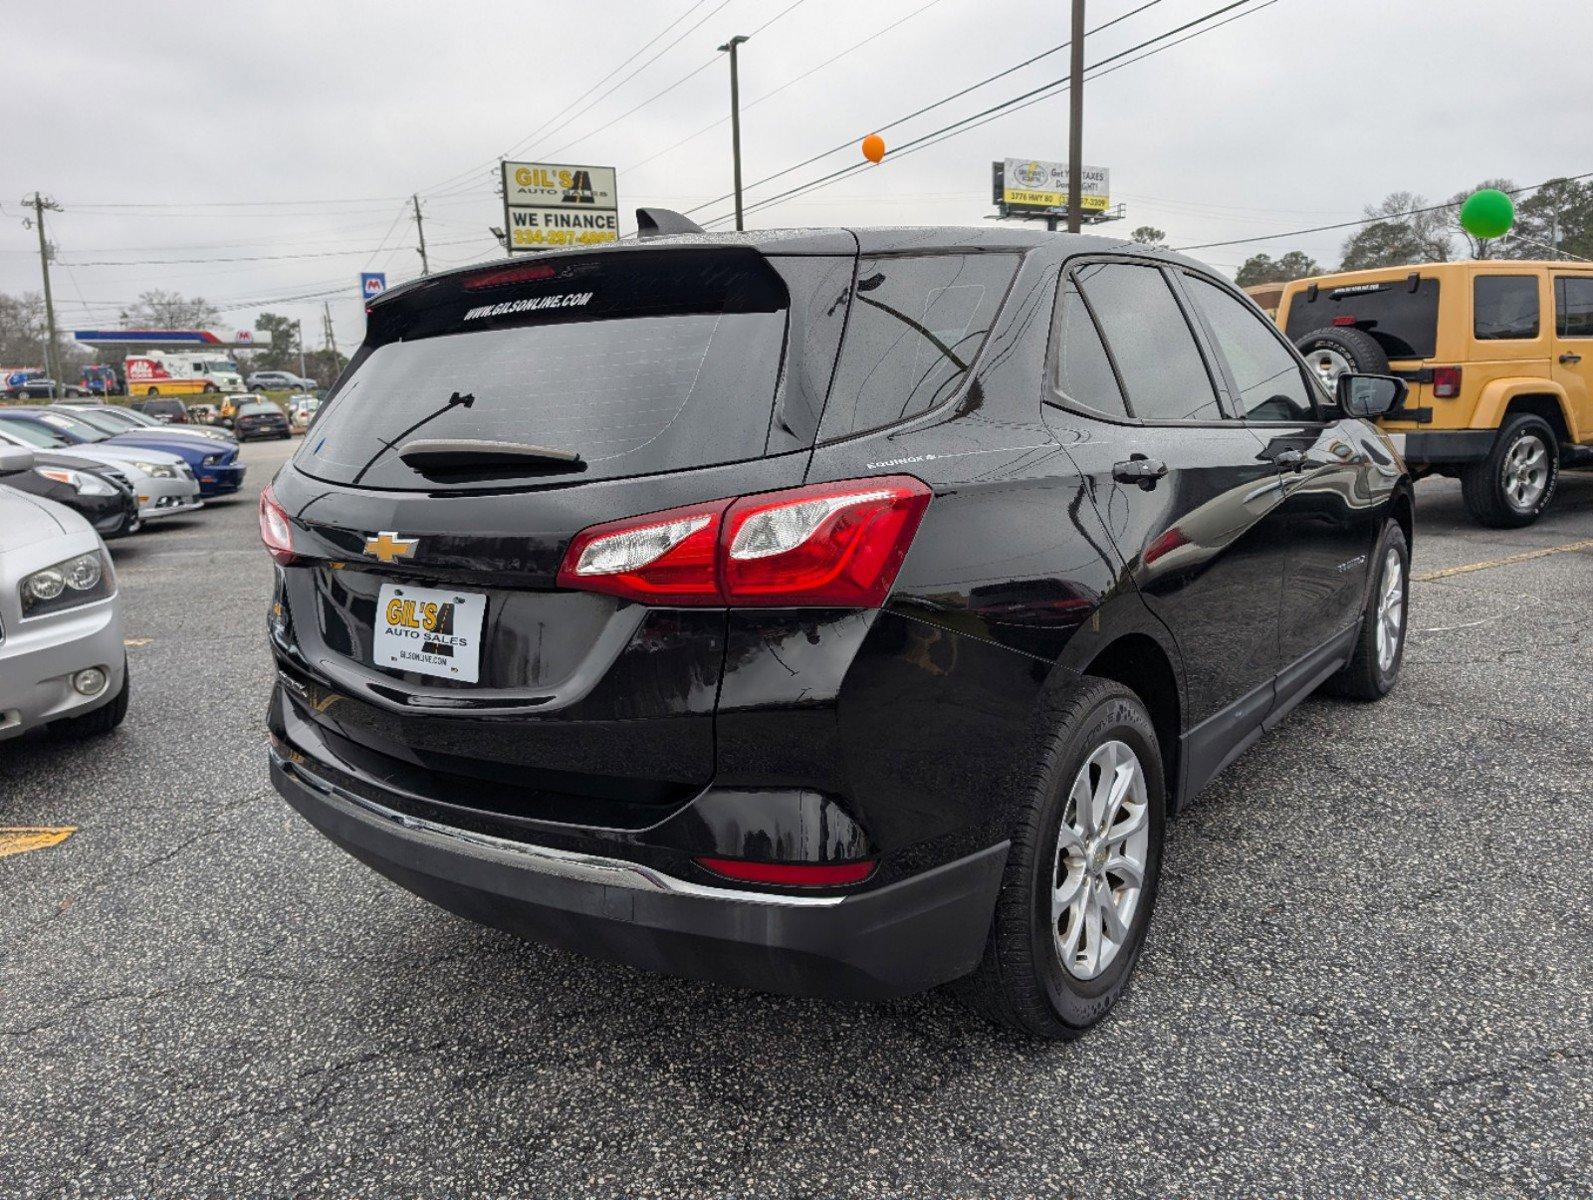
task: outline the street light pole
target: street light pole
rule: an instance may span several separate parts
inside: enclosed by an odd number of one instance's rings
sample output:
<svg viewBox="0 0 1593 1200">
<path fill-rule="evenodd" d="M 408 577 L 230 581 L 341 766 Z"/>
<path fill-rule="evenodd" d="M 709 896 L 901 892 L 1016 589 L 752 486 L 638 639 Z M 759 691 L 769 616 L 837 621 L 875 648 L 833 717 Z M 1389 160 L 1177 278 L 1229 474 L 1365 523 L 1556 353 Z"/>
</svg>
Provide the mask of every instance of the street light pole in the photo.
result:
<svg viewBox="0 0 1593 1200">
<path fill-rule="evenodd" d="M 722 52 L 728 51 L 730 59 L 732 140 L 735 207 L 735 228 L 739 231 L 743 230 L 742 170 L 739 110 L 739 88 L 737 46 L 748 41 L 748 36 L 736 35 L 717 49 Z"/>
<path fill-rule="evenodd" d="M 1069 172 L 1067 217 L 1069 233 L 1080 233 L 1082 222 L 1082 144 L 1085 20 L 1085 0 L 1072 0 L 1072 27 L 1070 53 L 1070 69 Z"/>
</svg>

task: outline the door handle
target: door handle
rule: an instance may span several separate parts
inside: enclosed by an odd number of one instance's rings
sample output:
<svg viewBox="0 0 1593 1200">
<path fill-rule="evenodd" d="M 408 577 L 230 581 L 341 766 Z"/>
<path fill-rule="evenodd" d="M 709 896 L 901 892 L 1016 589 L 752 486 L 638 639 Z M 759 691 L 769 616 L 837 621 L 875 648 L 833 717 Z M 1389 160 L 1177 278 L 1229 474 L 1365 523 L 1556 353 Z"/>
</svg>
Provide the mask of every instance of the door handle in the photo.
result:
<svg viewBox="0 0 1593 1200">
<path fill-rule="evenodd" d="M 1290 449 L 1279 452 L 1273 459 L 1275 466 L 1282 470 L 1291 470 L 1296 473 L 1300 473 L 1303 469 L 1305 462 L 1305 456 L 1301 451 Z"/>
<path fill-rule="evenodd" d="M 1581 355 L 1568 352 L 1560 354 L 1558 360 L 1561 365 L 1571 365 L 1581 362 Z"/>
<path fill-rule="evenodd" d="M 1113 468 L 1113 479 L 1121 483 L 1132 483 L 1147 491 L 1152 490 L 1158 481 L 1168 473 L 1168 468 L 1165 462 L 1148 458 L 1142 455 L 1134 455 L 1128 461 L 1116 463 Z"/>
</svg>

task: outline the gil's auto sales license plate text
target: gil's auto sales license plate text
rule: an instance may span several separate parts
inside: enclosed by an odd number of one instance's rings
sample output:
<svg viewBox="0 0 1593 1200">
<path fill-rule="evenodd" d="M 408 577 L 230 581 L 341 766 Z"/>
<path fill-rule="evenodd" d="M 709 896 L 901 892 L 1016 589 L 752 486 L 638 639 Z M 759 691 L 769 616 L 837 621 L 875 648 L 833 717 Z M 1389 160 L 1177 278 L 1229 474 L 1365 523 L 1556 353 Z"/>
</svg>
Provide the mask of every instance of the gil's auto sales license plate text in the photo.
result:
<svg viewBox="0 0 1593 1200">
<path fill-rule="evenodd" d="M 373 639 L 374 665 L 474 683 L 478 681 L 481 633 L 486 605 L 485 595 L 385 583 L 380 588 Z"/>
</svg>

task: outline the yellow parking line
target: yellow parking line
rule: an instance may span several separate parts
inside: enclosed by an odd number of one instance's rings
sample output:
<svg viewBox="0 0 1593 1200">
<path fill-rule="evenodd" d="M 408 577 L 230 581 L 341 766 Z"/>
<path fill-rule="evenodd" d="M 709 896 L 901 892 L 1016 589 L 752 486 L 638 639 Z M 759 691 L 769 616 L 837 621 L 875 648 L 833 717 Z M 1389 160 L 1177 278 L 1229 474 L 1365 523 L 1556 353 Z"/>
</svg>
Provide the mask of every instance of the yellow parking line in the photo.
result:
<svg viewBox="0 0 1593 1200">
<path fill-rule="evenodd" d="M 0 858 L 58 845 L 76 832 L 76 827 L 0 827 Z"/>
<path fill-rule="evenodd" d="M 1412 580 L 1419 582 L 1426 582 L 1457 575 L 1529 561 L 1562 553 L 1593 549 L 1593 539 L 1586 539 L 1569 544 L 1526 552 L 1496 559 L 1413 575 Z"/>
</svg>

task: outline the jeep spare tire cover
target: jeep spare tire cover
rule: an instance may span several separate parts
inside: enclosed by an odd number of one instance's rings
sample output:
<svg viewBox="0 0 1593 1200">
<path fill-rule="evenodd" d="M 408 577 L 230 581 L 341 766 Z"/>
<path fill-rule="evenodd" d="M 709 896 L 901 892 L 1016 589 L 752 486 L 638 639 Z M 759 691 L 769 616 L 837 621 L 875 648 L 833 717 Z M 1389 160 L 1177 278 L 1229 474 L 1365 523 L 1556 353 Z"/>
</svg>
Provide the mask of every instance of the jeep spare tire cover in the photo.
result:
<svg viewBox="0 0 1593 1200">
<path fill-rule="evenodd" d="M 1323 327 L 1296 338 L 1296 346 L 1329 391 L 1333 392 L 1338 375 L 1346 372 L 1368 374 L 1388 374 L 1390 361 L 1378 341 L 1367 333 L 1353 327 Z"/>
</svg>

